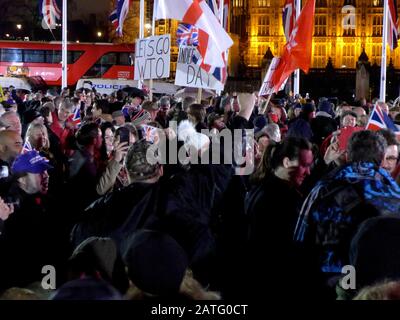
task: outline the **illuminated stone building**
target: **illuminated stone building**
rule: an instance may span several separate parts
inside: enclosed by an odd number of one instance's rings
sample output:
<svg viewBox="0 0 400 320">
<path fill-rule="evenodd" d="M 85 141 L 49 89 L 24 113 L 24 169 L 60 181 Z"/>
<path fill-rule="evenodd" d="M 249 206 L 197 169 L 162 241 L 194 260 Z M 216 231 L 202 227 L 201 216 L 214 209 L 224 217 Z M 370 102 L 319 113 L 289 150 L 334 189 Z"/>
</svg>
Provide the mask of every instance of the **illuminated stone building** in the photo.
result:
<svg viewBox="0 0 400 320">
<path fill-rule="evenodd" d="M 311 68 L 325 68 L 330 57 L 335 68 L 355 68 L 357 59 L 364 48 L 371 64 L 376 63 L 380 66 L 382 35 L 383 13 L 383 0 L 316 0 L 314 23 L 312 62 Z M 245 39 L 248 48 L 245 53 L 244 60 L 247 66 L 260 67 L 262 58 L 269 46 L 274 56 L 279 55 L 285 43 L 282 25 L 282 16 L 283 0 L 232 0 L 232 23 L 235 23 L 235 14 L 240 18 L 245 15 L 247 19 L 246 27 L 248 31 L 248 39 Z M 400 51 L 396 50 L 392 53 L 387 49 L 387 62 L 392 59 L 395 68 L 400 68 Z"/>
</svg>

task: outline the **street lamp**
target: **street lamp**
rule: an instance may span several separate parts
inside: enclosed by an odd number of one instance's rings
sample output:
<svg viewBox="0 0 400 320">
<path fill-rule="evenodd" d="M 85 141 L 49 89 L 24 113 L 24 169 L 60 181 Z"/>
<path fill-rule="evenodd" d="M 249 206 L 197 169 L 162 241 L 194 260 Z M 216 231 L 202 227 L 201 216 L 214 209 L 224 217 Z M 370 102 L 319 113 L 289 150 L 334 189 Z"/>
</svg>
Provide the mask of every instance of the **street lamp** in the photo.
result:
<svg viewBox="0 0 400 320">
<path fill-rule="evenodd" d="M 103 34 L 101 33 L 103 32 L 99 31 L 97 33 L 97 37 L 100 38 L 101 38 Z"/>
<path fill-rule="evenodd" d="M 16 26 L 18 30 L 21 30 L 22 29 L 22 25 L 21 24 L 17 24 Z"/>
<path fill-rule="evenodd" d="M 8 33 L 4 35 L 8 38 L 10 37 L 10 34 L 9 35 Z"/>
<path fill-rule="evenodd" d="M 145 26 L 147 33 L 149 34 L 152 27 L 153 26 L 149 23 L 146 23 Z"/>
</svg>

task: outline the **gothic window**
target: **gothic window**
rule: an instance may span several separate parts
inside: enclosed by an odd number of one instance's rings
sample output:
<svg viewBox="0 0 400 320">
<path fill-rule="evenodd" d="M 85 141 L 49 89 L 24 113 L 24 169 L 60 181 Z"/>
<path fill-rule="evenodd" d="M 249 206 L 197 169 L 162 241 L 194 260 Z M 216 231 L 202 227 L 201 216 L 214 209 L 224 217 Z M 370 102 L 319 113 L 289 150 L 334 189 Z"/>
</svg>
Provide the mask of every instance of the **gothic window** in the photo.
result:
<svg viewBox="0 0 400 320">
<path fill-rule="evenodd" d="M 345 45 L 344 47 L 343 45 L 342 64 L 343 65 L 348 68 L 354 68 L 355 66 L 355 49 L 353 45 Z"/>
<path fill-rule="evenodd" d="M 269 16 L 259 16 L 258 19 L 258 35 L 261 36 L 269 36 L 270 34 L 270 20 Z"/>
<path fill-rule="evenodd" d="M 327 7 L 327 0 L 317 0 L 316 3 L 316 7 L 319 7 L 323 8 Z"/>
<path fill-rule="evenodd" d="M 383 0 L 372 0 L 372 3 L 373 7 L 383 7 Z"/>
<path fill-rule="evenodd" d="M 315 45 L 313 49 L 313 67 L 318 68 L 323 68 L 325 67 L 327 62 L 326 57 L 326 47 L 323 43 L 323 45 Z"/>
<path fill-rule="evenodd" d="M 375 15 L 377 16 L 373 16 L 372 23 L 372 36 L 382 36 L 383 22 L 383 17 L 381 16 Z"/>
<path fill-rule="evenodd" d="M 326 16 L 319 15 L 315 15 L 314 36 L 326 36 Z"/>
</svg>

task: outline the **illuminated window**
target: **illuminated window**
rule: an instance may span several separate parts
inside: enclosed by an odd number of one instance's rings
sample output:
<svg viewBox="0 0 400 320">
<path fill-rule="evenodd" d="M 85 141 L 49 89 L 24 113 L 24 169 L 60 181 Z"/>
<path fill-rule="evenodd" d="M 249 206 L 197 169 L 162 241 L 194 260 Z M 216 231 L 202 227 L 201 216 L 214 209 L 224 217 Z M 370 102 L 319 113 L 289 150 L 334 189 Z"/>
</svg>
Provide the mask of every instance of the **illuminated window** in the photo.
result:
<svg viewBox="0 0 400 320">
<path fill-rule="evenodd" d="M 372 0 L 373 7 L 382 7 L 383 5 L 383 1 L 381 0 Z"/>
<path fill-rule="evenodd" d="M 382 36 L 383 22 L 383 17 L 381 16 L 373 16 L 372 23 L 372 36 Z"/>
<path fill-rule="evenodd" d="M 326 54 L 326 46 L 324 45 L 314 45 L 313 50 L 313 67 L 318 68 L 323 68 L 325 67 L 327 63 Z"/>
<path fill-rule="evenodd" d="M 317 36 L 326 36 L 326 16 L 318 15 L 316 15 L 315 18 L 314 31 L 314 35 Z"/>
<path fill-rule="evenodd" d="M 371 62 L 374 63 L 380 64 L 381 56 L 382 52 L 382 46 L 380 45 L 373 45 L 372 47 Z"/>
<path fill-rule="evenodd" d="M 258 19 L 258 35 L 261 36 L 269 36 L 270 34 L 270 21 L 269 16 L 259 16 Z"/>
<path fill-rule="evenodd" d="M 343 45 L 342 64 L 348 68 L 355 68 L 355 49 L 353 45 L 345 45 L 344 47 Z"/>
</svg>

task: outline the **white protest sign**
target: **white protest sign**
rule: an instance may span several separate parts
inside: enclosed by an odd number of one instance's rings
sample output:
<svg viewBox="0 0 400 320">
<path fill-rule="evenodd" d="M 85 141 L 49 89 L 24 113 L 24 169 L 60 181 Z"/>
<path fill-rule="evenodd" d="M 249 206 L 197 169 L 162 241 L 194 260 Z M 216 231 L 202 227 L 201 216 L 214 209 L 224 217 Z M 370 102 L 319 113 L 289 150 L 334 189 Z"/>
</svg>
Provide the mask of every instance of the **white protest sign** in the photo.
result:
<svg viewBox="0 0 400 320">
<path fill-rule="evenodd" d="M 135 49 L 135 63 L 134 80 L 138 80 L 168 78 L 170 75 L 170 53 L 171 45 L 170 34 L 149 37 L 147 38 L 137 39 Z"/>
<path fill-rule="evenodd" d="M 272 81 L 271 82 L 272 75 L 276 69 L 280 60 L 280 58 L 278 58 L 274 57 L 271 62 L 267 72 L 265 76 L 259 92 L 259 96 L 272 95 L 270 94 L 274 93 L 274 89 Z M 282 83 L 282 84 L 280 88 L 279 87 L 279 91 L 284 89 L 285 85 L 286 85 L 287 79 Z"/>
<path fill-rule="evenodd" d="M 208 73 L 204 70 L 198 65 L 193 62 L 193 57 L 199 57 L 196 47 L 192 46 L 180 46 L 177 64 L 175 81 L 175 85 L 190 87 L 209 89 L 216 90 L 224 90 L 224 85 L 219 81 L 211 74 Z"/>
</svg>

